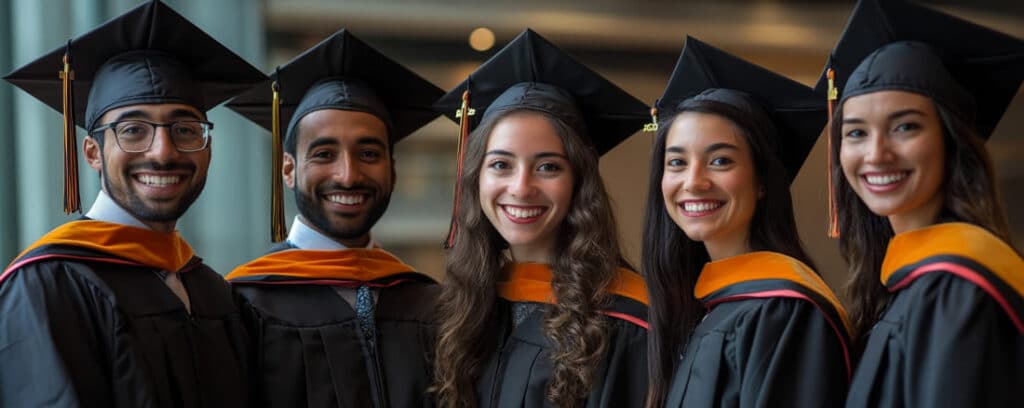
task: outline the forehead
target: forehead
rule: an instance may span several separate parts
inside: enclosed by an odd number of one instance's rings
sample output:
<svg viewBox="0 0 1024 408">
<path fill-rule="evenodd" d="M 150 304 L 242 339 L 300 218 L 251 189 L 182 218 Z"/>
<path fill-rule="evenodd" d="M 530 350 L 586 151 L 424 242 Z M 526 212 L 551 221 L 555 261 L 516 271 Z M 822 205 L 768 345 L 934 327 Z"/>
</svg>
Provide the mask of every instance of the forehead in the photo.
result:
<svg viewBox="0 0 1024 408">
<path fill-rule="evenodd" d="M 683 112 L 674 119 L 666 137 L 666 148 L 676 147 L 695 152 L 701 152 L 703 148 L 714 144 L 725 143 L 736 146 L 741 149 L 747 149 L 747 142 L 740 128 L 730 120 L 719 115 L 697 112 Z"/>
<path fill-rule="evenodd" d="M 526 155 L 543 152 L 564 154 L 565 151 L 562 140 L 555 128 L 543 114 L 530 112 L 521 112 L 504 117 L 495 125 L 490 134 L 487 145 L 487 150 L 501 150 Z"/>
<path fill-rule="evenodd" d="M 334 109 L 323 109 L 309 113 L 300 120 L 297 127 L 298 132 L 297 141 L 300 148 L 316 139 L 325 138 L 335 139 L 340 143 L 354 143 L 367 138 L 377 139 L 386 145 L 388 144 L 387 126 L 382 120 L 371 114 L 364 112 Z"/>
<path fill-rule="evenodd" d="M 910 109 L 917 110 L 926 113 L 934 112 L 934 104 L 930 98 L 917 93 L 895 90 L 883 90 L 850 97 L 843 104 L 843 118 L 879 115 L 887 115 L 894 112 Z"/>
<path fill-rule="evenodd" d="M 205 115 L 197 108 L 190 105 L 175 103 L 168 103 L 164 104 L 141 104 L 127 105 L 109 110 L 102 115 L 100 122 L 105 123 L 115 120 L 120 117 L 135 118 L 144 119 L 161 122 L 177 119 L 205 119 Z"/>
</svg>

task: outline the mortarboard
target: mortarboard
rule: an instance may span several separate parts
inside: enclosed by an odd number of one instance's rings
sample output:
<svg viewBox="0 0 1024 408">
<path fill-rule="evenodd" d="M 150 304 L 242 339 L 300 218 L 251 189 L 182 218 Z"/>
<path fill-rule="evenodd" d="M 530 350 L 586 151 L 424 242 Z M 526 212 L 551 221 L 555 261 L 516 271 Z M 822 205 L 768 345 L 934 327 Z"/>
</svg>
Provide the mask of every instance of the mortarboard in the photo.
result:
<svg viewBox="0 0 1024 408">
<path fill-rule="evenodd" d="M 432 104 L 443 94 L 442 90 L 368 45 L 343 28 L 281 67 L 272 74 L 272 78 L 231 100 L 227 106 L 272 132 L 274 148 L 272 184 L 272 238 L 276 243 L 285 237 L 281 170 L 282 142 L 294 137 L 298 122 L 309 113 L 325 109 L 334 109 L 366 112 L 379 118 L 387 125 L 390 142 L 395 143 L 439 116 L 432 108 Z M 283 141 L 280 132 L 282 123 L 287 123 Z"/>
<path fill-rule="evenodd" d="M 958 114 L 978 131 L 979 136 L 988 139 L 1017 92 L 1024 77 L 1024 41 L 996 31 L 932 9 L 900 0 L 861 0 L 857 4 L 818 82 L 817 90 L 827 91 L 830 117 L 834 101 L 881 90 L 902 90 L 924 95 Z M 829 181 L 830 213 L 830 236 L 838 236 L 835 199 Z M 829 138 L 829 165 L 831 169 L 831 138 Z"/>
<path fill-rule="evenodd" d="M 841 91 L 837 96 L 843 100 L 849 97 L 886 89 L 897 89 L 922 94 L 953 110 L 972 123 L 983 138 L 989 137 L 1018 90 L 1024 76 L 1024 41 L 1002 33 L 926 7 L 899 0 L 863 0 L 858 2 L 841 37 L 831 54 L 825 71 L 819 80 L 817 89 L 824 90 L 828 87 L 828 70 L 834 71 L 834 88 Z"/>
<path fill-rule="evenodd" d="M 459 157 L 452 227 L 445 245 L 450 246 L 454 237 L 460 187 L 458 183 L 462 173 L 463 149 L 470 131 L 485 118 L 505 111 L 523 109 L 545 112 L 563 120 L 592 146 L 598 155 L 603 155 L 642 128 L 649 110 L 646 105 L 589 68 L 580 63 L 532 30 L 527 29 L 485 62 L 465 80 L 437 101 L 434 107 L 460 125 Z"/>
<path fill-rule="evenodd" d="M 745 112 L 766 115 L 775 126 L 774 131 L 767 133 L 776 139 L 776 153 L 787 171 L 786 179 L 791 184 L 827 122 L 826 107 L 821 103 L 823 95 L 816 92 L 811 88 L 688 36 L 684 48 L 663 95 L 655 104 L 655 112 L 664 117 L 671 117 L 684 101 L 702 99 L 711 100 L 726 104 Z"/>
<path fill-rule="evenodd" d="M 95 128 L 100 117 L 109 110 L 133 104 L 180 103 L 193 106 L 204 112 L 266 78 L 261 72 L 159 0 L 155 0 L 138 6 L 10 73 L 3 78 L 64 114 L 65 213 L 79 211 L 75 125 L 88 130 Z"/>
</svg>

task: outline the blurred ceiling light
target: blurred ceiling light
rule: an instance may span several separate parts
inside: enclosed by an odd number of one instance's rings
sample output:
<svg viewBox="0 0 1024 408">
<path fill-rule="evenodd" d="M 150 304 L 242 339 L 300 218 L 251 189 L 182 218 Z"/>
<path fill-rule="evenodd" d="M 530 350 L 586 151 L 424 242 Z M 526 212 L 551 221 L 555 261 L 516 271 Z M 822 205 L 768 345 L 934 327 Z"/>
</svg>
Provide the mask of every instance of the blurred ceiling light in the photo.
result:
<svg viewBox="0 0 1024 408">
<path fill-rule="evenodd" d="M 485 27 L 480 27 L 473 30 L 470 34 L 469 39 L 469 43 L 472 48 L 477 51 L 486 51 L 492 48 L 495 43 L 495 35 L 491 30 Z"/>
</svg>

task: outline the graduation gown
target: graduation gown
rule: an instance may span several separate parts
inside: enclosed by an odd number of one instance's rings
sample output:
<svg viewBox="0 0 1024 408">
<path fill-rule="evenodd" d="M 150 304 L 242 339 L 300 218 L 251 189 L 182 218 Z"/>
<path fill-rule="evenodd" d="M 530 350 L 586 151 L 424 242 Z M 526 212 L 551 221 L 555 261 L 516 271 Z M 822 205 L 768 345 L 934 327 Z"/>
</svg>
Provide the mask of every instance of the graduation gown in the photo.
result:
<svg viewBox="0 0 1024 408">
<path fill-rule="evenodd" d="M 227 277 L 241 301 L 246 323 L 254 342 L 252 367 L 256 385 L 254 407 L 421 407 L 434 405 L 434 397 L 426 391 L 432 382 L 433 346 L 435 340 L 434 303 L 439 294 L 439 287 L 431 278 L 398 261 L 395 257 L 380 249 L 302 250 L 284 244 L 275 248 L 273 252 L 236 269 Z M 362 336 L 355 310 L 336 292 L 334 286 L 356 288 L 364 283 L 377 291 L 374 313 L 376 340 L 371 344 Z"/>
<path fill-rule="evenodd" d="M 514 302 L 530 302 L 551 303 L 550 286 L 551 273 L 545 264 L 515 264 L 508 279 L 499 285 L 499 299 L 496 305 L 496 316 L 499 320 L 498 347 L 485 366 L 476 387 L 480 407 L 550 407 L 545 397 L 553 367 L 549 355 L 552 345 L 544 334 L 543 324 L 545 307 L 537 307 L 518 325 L 513 328 L 511 308 Z M 642 407 L 645 400 L 647 389 L 647 293 L 642 278 L 630 271 L 619 269 L 619 277 L 613 284 L 611 290 L 612 303 L 603 313 L 609 321 L 606 354 L 597 368 L 594 385 L 586 402 L 585 407 Z"/>
<path fill-rule="evenodd" d="M 894 295 L 890 305 L 871 330 L 851 387 L 846 407 L 1005 407 L 1022 405 L 1021 387 L 1024 382 L 1024 262 L 1011 247 L 984 229 L 966 223 L 945 223 L 896 235 L 889 244 L 881 273 L 881 281 Z"/>
<path fill-rule="evenodd" d="M 818 275 L 798 260 L 774 252 L 754 252 L 709 263 L 703 268 L 694 292 L 708 312 L 688 340 L 670 386 L 666 406 L 671 407 L 835 407 L 843 404 L 850 377 L 848 321 L 844 310 L 836 297 Z"/>
<path fill-rule="evenodd" d="M 168 234 L 101 221 L 81 220 L 67 223 L 48 234 L 18 257 L 0 277 L 0 407 L 246 407 L 244 384 L 245 332 L 228 287 L 221 276 L 202 263 L 176 233 Z M 159 275 L 169 270 L 178 273 L 191 301 L 191 315 Z"/>
</svg>

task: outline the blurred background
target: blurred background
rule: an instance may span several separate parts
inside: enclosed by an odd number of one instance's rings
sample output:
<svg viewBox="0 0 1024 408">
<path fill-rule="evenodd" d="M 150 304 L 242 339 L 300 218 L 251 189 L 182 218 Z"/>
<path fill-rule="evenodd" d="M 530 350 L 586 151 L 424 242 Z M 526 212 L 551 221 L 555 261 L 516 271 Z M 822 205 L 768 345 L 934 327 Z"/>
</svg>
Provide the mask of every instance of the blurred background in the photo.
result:
<svg viewBox="0 0 1024 408">
<path fill-rule="evenodd" d="M 744 1 L 594 0 L 563 2 L 547 0 L 205 0 L 168 0 L 168 4 L 266 73 L 343 27 L 444 89 L 450 89 L 527 26 L 533 29 L 643 101 L 651 104 L 661 93 L 688 34 L 804 83 L 813 86 L 853 7 L 853 1 Z M 216 125 L 213 158 L 205 191 L 177 226 L 199 255 L 222 274 L 263 253 L 270 244 L 270 134 L 222 106 L 209 113 Z M 3 81 L 0 89 L 0 263 L 6 264 L 46 231 L 78 215 L 64 216 L 61 210 L 61 115 Z M 398 182 L 389 210 L 373 231 L 375 239 L 408 263 L 436 277 L 443 276 L 442 242 L 450 219 L 457 125 L 439 118 L 396 146 Z M 0 0 L 0 72 L 7 73 L 140 3 L 136 0 Z M 601 171 L 614 201 L 624 245 L 631 260 L 638 264 L 652 133 L 638 133 L 602 158 Z M 801 236 L 826 279 L 835 289 L 841 287 L 846 270 L 833 241 L 826 236 L 825 138 L 821 138 L 792 187 Z M 1024 241 L 1024 136 L 1024 99 L 1019 93 L 987 146 L 994 157 L 1005 203 L 1018 246 Z M 1024 39 L 1024 2 L 1017 0 L 939 1 L 924 3 Z M 97 175 L 81 163 L 82 207 L 89 208 L 100 186 Z M 294 214 L 293 197 L 286 196 L 289 225 Z"/>
</svg>

